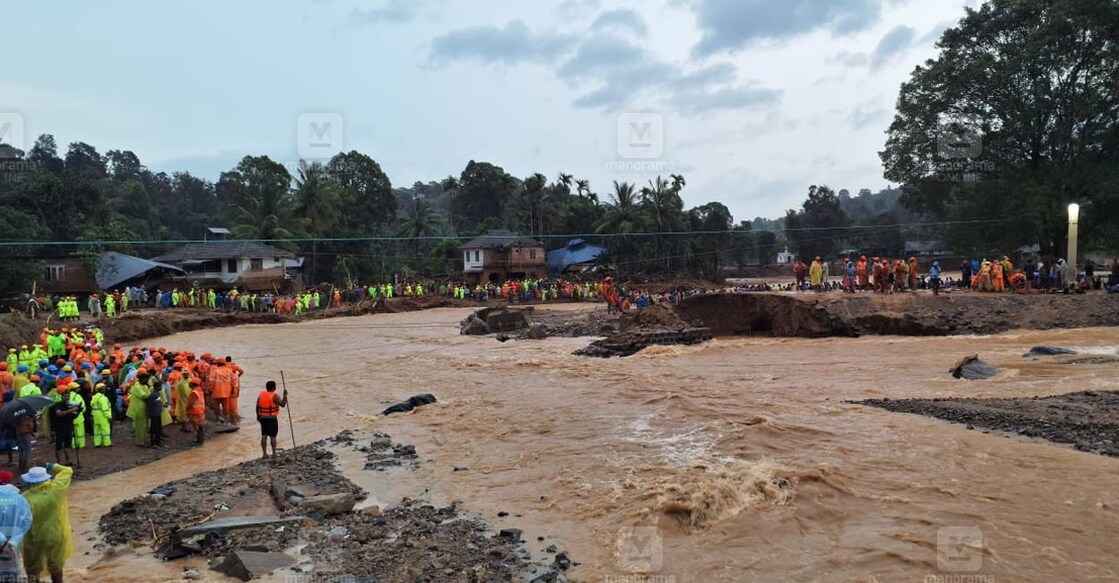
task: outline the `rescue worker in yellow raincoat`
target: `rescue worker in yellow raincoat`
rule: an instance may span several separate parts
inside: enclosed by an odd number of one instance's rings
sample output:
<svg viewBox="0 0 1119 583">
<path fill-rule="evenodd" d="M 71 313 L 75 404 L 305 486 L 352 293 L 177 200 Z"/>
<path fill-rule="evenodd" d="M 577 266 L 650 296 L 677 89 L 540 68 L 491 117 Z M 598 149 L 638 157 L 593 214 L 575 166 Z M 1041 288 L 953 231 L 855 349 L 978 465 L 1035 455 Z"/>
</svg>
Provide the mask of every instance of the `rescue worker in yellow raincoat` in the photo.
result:
<svg viewBox="0 0 1119 583">
<path fill-rule="evenodd" d="M 29 487 L 23 494 L 31 509 L 33 519 L 31 528 L 24 539 L 22 551 L 25 570 L 29 581 L 37 581 L 45 566 L 53 583 L 62 583 L 65 560 L 72 554 L 71 527 L 68 515 L 67 493 L 74 471 L 69 467 L 49 462 L 45 467 L 34 467 L 20 477 Z"/>
<path fill-rule="evenodd" d="M 812 288 L 816 290 L 820 290 L 823 279 L 823 267 L 820 256 L 816 256 L 809 269 L 809 277 Z"/>
<path fill-rule="evenodd" d="M 107 394 L 108 390 L 104 383 L 98 383 L 94 394 L 91 399 L 90 407 L 93 421 L 93 447 L 108 447 L 112 445 L 111 438 L 111 425 L 112 411 L 111 402 Z"/>
<path fill-rule="evenodd" d="M 137 445 L 146 446 L 150 444 L 150 424 L 146 409 L 146 403 L 153 390 L 147 368 L 140 368 L 136 379 L 129 390 L 129 403 L 126 412 L 126 416 L 132 419 L 134 438 Z"/>
</svg>

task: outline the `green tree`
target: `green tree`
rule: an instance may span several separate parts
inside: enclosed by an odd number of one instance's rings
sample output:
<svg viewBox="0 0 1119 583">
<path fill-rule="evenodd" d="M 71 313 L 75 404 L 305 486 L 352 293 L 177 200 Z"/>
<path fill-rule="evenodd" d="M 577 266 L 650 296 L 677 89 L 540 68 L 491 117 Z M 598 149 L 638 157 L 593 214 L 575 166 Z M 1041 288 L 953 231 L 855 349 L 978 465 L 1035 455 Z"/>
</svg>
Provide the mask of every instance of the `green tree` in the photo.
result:
<svg viewBox="0 0 1119 583">
<path fill-rule="evenodd" d="M 809 189 L 808 196 L 800 211 L 788 210 L 785 219 L 787 236 L 798 257 L 806 258 L 818 255 L 828 258 L 833 257 L 846 232 L 844 228 L 848 226 L 849 220 L 841 207 L 839 198 L 831 188 L 825 185 L 818 186 L 812 185 Z"/>
<path fill-rule="evenodd" d="M 294 206 L 290 187 L 293 178 L 282 165 L 265 156 L 245 156 L 234 170 L 221 173 L 216 189 L 219 197 L 227 202 L 231 219 L 235 223 L 231 230 L 235 237 L 253 239 L 280 240 L 294 238 L 298 228 L 292 212 Z M 291 244 L 280 244 L 291 249 Z"/>
<path fill-rule="evenodd" d="M 300 160 L 294 195 L 292 213 L 294 217 L 303 221 L 306 232 L 312 238 L 311 247 L 311 281 L 316 283 L 322 281 L 321 273 L 318 269 L 318 239 L 331 231 L 340 217 L 340 187 L 320 161 L 308 163 Z"/>
<path fill-rule="evenodd" d="M 501 220 L 505 213 L 506 206 L 513 195 L 516 187 L 515 180 L 500 167 L 486 162 L 478 162 L 471 160 L 456 181 L 445 181 L 445 185 L 451 193 L 451 217 L 453 226 L 461 233 L 478 232 L 488 218 Z"/>
<path fill-rule="evenodd" d="M 887 179 L 904 184 L 903 202 L 907 207 L 936 218 L 961 220 L 1004 219 L 983 228 L 961 224 L 953 236 L 986 248 L 1036 242 L 1055 255 L 1064 249 L 1066 204 L 1077 201 L 1083 206 L 1081 232 L 1086 238 L 1106 232 L 1119 216 L 1119 92 L 1115 89 L 1119 71 L 1119 4 L 1111 0 L 992 0 L 967 11 L 958 25 L 945 31 L 937 45 L 940 55 L 917 68 L 902 86 L 882 158 Z"/>
</svg>

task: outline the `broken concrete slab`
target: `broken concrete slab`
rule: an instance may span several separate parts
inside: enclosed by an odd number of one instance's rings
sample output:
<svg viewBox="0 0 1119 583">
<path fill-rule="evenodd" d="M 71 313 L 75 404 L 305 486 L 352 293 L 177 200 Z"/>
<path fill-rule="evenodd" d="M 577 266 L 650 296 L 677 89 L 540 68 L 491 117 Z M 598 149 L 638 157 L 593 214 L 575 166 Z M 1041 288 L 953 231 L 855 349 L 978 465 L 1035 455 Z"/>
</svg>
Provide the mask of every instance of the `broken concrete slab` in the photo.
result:
<svg viewBox="0 0 1119 583">
<path fill-rule="evenodd" d="M 299 505 L 300 511 L 309 514 L 313 514 L 320 511 L 328 515 L 334 515 L 343 514 L 351 511 L 356 503 L 353 493 L 346 493 L 332 494 L 308 497 L 302 500 Z"/>
<path fill-rule="evenodd" d="M 308 519 L 304 516 L 259 516 L 255 517 L 239 517 L 220 519 L 211 521 L 184 529 L 178 532 L 179 540 L 185 540 L 200 535 L 204 535 L 210 532 L 219 531 L 227 531 L 269 525 L 278 525 L 299 522 Z"/>
<path fill-rule="evenodd" d="M 262 552 L 239 550 L 228 555 L 219 563 L 213 567 L 214 571 L 245 581 L 262 576 L 275 570 L 291 566 L 297 563 L 295 559 L 283 553 Z"/>
</svg>

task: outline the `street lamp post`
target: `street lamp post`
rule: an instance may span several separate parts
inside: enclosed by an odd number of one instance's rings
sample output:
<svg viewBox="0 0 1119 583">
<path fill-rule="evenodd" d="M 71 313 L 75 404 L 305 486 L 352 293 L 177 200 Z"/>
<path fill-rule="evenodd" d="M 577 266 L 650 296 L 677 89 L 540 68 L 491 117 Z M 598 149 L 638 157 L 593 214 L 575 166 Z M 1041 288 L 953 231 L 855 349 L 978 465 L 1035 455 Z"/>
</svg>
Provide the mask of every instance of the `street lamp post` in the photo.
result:
<svg viewBox="0 0 1119 583">
<path fill-rule="evenodd" d="M 1071 203 L 1068 206 L 1067 268 L 1071 270 L 1071 281 L 1065 280 L 1066 288 L 1070 282 L 1075 286 L 1077 282 L 1077 245 L 1078 229 L 1079 207 L 1078 203 Z"/>
</svg>

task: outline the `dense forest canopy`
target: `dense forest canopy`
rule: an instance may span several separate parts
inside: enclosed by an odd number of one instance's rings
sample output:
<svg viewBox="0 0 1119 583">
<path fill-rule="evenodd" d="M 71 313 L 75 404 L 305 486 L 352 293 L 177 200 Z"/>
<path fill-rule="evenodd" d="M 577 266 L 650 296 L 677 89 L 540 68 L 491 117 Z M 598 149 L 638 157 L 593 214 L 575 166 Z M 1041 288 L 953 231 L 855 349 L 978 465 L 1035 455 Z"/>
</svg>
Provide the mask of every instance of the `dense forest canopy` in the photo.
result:
<svg viewBox="0 0 1119 583">
<path fill-rule="evenodd" d="M 808 187 L 804 204 L 780 218 L 736 222 L 727 207 L 717 200 L 686 209 L 682 195 L 687 183 L 684 175 L 651 176 L 642 183 L 593 184 L 572 174 L 514 176 L 493 162 L 470 160 L 458 176 L 395 188 L 376 160 L 356 150 L 290 168 L 266 156 L 247 155 L 214 183 L 185 172 L 152 172 L 130 151 L 99 152 L 93 145 L 74 141 L 62 152 L 51 135 L 42 134 L 26 152 L 0 144 L 0 225 L 6 245 L 0 246 L 0 290 L 25 290 L 40 271 L 37 258 L 114 250 L 148 257 L 161 253 L 160 242 L 202 239 L 208 226 L 229 226 L 236 237 L 268 241 L 309 258 L 307 279 L 314 282 L 362 283 L 414 272 L 448 278 L 460 272 L 458 243 L 485 230 L 503 228 L 543 240 L 550 250 L 577 234 L 608 248 L 610 265 L 622 272 L 683 272 L 715 278 L 721 267 L 770 262 L 784 245 L 802 257 L 822 255 L 832 260 L 849 251 L 896 253 L 909 241 L 940 241 L 962 254 L 1014 251 L 1018 246 L 1040 244 L 1045 253 L 1059 256 L 1065 245 L 1066 205 L 1081 204 L 1081 243 L 1089 248 L 1113 252 L 1119 231 L 1119 3 L 1110 0 L 992 0 L 973 10 L 940 37 L 938 57 L 918 66 L 902 86 L 881 158 L 886 178 L 901 186 L 876 193 L 863 189 L 856 195 L 818 183 Z"/>
</svg>

